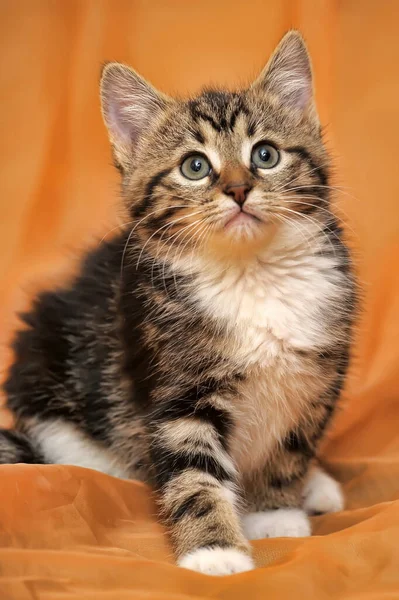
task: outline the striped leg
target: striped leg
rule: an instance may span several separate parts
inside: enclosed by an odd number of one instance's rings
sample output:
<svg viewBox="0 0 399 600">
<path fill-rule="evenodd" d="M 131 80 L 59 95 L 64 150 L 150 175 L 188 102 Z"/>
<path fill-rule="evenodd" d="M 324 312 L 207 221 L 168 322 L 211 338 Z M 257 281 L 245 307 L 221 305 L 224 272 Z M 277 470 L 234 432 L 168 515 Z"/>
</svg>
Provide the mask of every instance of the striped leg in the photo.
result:
<svg viewBox="0 0 399 600">
<path fill-rule="evenodd" d="M 309 460 L 307 457 L 294 457 L 288 452 L 281 449 L 276 456 L 266 464 L 264 468 L 250 475 L 244 482 L 248 501 L 247 507 L 249 512 L 242 517 L 243 528 L 246 535 L 249 540 L 276 537 L 305 537 L 311 535 L 310 523 L 305 512 L 302 508 L 303 501 L 302 497 L 305 477 Z"/>
<path fill-rule="evenodd" d="M 235 469 L 226 449 L 226 423 L 229 417 L 216 407 L 212 399 L 207 398 L 205 403 L 195 405 L 195 410 L 188 409 L 183 417 L 180 403 L 179 415 L 176 415 L 176 403 L 164 405 L 162 413 L 158 414 L 153 432 L 152 455 L 156 471 L 155 475 L 160 497 L 161 511 L 168 526 L 180 566 L 208 574 L 221 575 L 245 571 L 254 567 L 249 554 L 249 546 L 242 532 L 237 509 L 238 498 L 235 491 Z"/>
<path fill-rule="evenodd" d="M 0 429 L 0 464 L 7 464 L 26 463 L 30 464 L 41 463 L 45 463 L 44 458 L 41 454 L 35 447 L 31 439 L 23 433 L 13 430 L 8 430 Z"/>
<path fill-rule="evenodd" d="M 249 509 L 253 511 L 243 517 L 244 531 L 249 539 L 257 539 L 267 537 L 305 537 L 311 534 L 310 524 L 306 513 L 337 510 L 344 504 L 338 484 L 320 470 L 310 470 L 321 437 L 333 411 L 336 396 L 334 387 L 331 393 L 327 394 L 313 407 L 312 418 L 299 423 L 296 430 L 291 431 L 279 446 L 264 468 L 252 475 L 244 484 L 249 500 Z"/>
</svg>

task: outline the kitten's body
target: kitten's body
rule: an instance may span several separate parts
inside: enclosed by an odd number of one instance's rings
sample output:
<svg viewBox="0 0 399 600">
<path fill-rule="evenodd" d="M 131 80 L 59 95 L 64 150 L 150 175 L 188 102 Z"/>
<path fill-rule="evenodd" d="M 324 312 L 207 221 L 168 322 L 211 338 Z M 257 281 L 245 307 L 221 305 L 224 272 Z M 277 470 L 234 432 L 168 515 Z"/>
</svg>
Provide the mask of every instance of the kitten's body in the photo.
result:
<svg viewBox="0 0 399 600">
<path fill-rule="evenodd" d="M 187 194 L 178 177 L 166 168 L 145 176 L 139 153 L 132 172 L 124 144 L 113 135 L 116 156 L 124 173 L 125 196 L 135 193 L 142 200 L 131 210 L 139 225 L 93 253 L 87 260 L 79 278 L 70 289 L 44 294 L 26 319 L 30 328 L 17 337 L 17 356 L 6 385 L 9 405 L 17 414 L 21 433 L 3 433 L 0 444 L 2 462 L 69 462 L 151 482 L 159 490 L 160 506 L 182 565 L 209 573 L 227 573 L 251 568 L 248 549 L 239 520 L 239 511 L 245 513 L 244 528 L 250 537 L 309 534 L 309 527 L 301 506 L 311 511 L 338 509 L 342 502 L 337 485 L 319 471 L 308 471 L 320 439 L 330 419 L 346 373 L 354 305 L 354 285 L 340 228 L 329 207 L 324 152 L 312 127 L 300 130 L 309 150 L 303 149 L 288 126 L 280 128 L 285 142 L 283 170 L 294 169 L 294 179 L 317 191 L 313 205 L 302 200 L 304 218 L 300 223 L 287 219 L 267 225 L 261 239 L 251 231 L 246 245 L 232 239 L 226 244 L 217 236 L 205 244 L 187 239 L 187 229 L 197 227 L 184 212 L 189 196 L 198 208 L 201 189 L 195 181 Z M 206 149 L 215 169 L 223 172 L 223 161 L 250 181 L 247 188 L 262 184 L 252 166 L 246 171 L 236 161 L 235 152 L 246 154 L 241 140 L 260 124 L 250 120 L 258 101 L 256 94 L 243 99 L 235 95 L 206 95 L 188 106 L 192 121 L 202 126 L 192 134 Z M 172 188 L 183 208 L 181 219 L 189 224 L 171 235 L 180 236 L 180 244 L 168 244 L 163 250 L 157 211 L 170 211 L 163 198 Z M 158 142 L 168 143 L 173 137 L 166 122 L 159 123 Z M 249 210 L 265 197 L 255 189 L 248 197 Z M 178 147 L 186 143 L 174 133 Z M 250 219 L 240 213 L 246 229 Z"/>
</svg>

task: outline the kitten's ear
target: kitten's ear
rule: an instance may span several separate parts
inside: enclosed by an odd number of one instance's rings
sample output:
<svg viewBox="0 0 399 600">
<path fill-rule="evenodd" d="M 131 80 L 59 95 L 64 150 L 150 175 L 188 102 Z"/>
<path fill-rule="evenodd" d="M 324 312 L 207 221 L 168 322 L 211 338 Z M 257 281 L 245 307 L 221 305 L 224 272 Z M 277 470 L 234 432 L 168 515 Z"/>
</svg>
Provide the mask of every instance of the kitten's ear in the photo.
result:
<svg viewBox="0 0 399 600">
<path fill-rule="evenodd" d="M 299 32 L 292 30 L 285 35 L 273 53 L 268 63 L 252 87 L 264 90 L 276 96 L 281 104 L 288 108 L 316 115 L 313 98 L 313 84 L 311 62 L 304 40 Z"/>
<path fill-rule="evenodd" d="M 151 123 L 167 105 L 169 99 L 155 89 L 134 71 L 125 65 L 116 62 L 106 64 L 102 72 L 100 87 L 101 101 L 103 118 L 108 129 L 109 135 L 113 147 L 117 165 L 126 170 L 132 162 L 136 145 Z"/>
</svg>

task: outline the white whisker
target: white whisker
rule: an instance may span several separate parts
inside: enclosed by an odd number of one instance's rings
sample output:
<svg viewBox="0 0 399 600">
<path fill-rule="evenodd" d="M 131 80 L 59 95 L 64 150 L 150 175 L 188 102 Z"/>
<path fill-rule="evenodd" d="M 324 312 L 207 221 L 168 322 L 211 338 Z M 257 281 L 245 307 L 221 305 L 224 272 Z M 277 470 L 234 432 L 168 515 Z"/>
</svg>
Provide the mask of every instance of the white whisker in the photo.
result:
<svg viewBox="0 0 399 600">
<path fill-rule="evenodd" d="M 169 227 L 174 225 L 179 222 L 185 219 L 201 213 L 201 211 L 197 211 L 188 215 L 185 215 L 179 218 L 165 224 L 156 230 L 146 241 L 140 252 L 139 257 L 136 264 L 136 270 L 138 267 L 144 250 L 153 237 L 160 231 L 164 229 L 165 227 Z"/>
<path fill-rule="evenodd" d="M 293 210 L 286 207 L 280 207 L 279 206 L 280 210 L 284 210 L 300 218 L 304 218 L 317 228 L 323 235 L 327 240 L 332 250 L 334 255 L 336 256 L 336 251 L 328 236 L 326 235 L 321 226 L 320 223 L 309 217 L 309 215 L 305 215 L 302 213 Z M 331 230 L 326 225 L 325 228 L 329 230 L 331 234 L 335 236 L 341 243 L 341 239 Z"/>
<path fill-rule="evenodd" d="M 128 238 L 125 244 L 122 256 L 121 263 L 121 274 L 122 276 L 125 255 L 128 245 L 135 229 L 146 219 L 160 211 L 164 211 L 166 209 L 163 207 L 155 210 L 146 215 L 138 221 L 129 234 Z M 190 206 L 188 205 L 176 205 L 178 206 L 174 206 L 174 208 L 190 208 Z M 133 220 L 129 223 L 134 222 Z"/>
</svg>

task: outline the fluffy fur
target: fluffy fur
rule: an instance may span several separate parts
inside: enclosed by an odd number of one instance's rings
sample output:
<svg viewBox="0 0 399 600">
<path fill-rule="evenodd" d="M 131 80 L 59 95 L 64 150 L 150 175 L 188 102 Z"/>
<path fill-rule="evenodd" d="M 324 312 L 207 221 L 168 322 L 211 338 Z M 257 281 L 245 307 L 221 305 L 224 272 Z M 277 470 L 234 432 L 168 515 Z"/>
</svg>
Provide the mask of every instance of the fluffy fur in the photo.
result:
<svg viewBox="0 0 399 600">
<path fill-rule="evenodd" d="M 331 419 L 346 375 L 356 303 L 355 284 L 340 225 L 330 206 L 329 165 L 313 100 L 311 68 L 305 45 L 298 33 L 291 32 L 284 38 L 257 81 L 241 92 L 207 91 L 191 100 L 176 100 L 159 93 L 128 67 L 111 63 L 104 68 L 101 87 L 103 111 L 122 181 L 122 192 L 132 223 L 110 243 L 104 243 L 86 258 L 79 276 L 69 288 L 43 293 L 24 319 L 27 327 L 15 337 L 16 358 L 5 386 L 9 406 L 18 416 L 17 432 L 3 432 L 0 437 L 1 462 L 70 462 L 149 482 L 157 489 L 161 517 L 168 527 L 179 565 L 206 573 L 223 575 L 253 568 L 247 537 L 310 534 L 306 513 L 341 509 L 342 497 L 336 483 L 312 463 L 325 430 Z M 210 170 L 200 179 L 187 179 L 181 165 L 195 153 Z M 256 148 L 265 143 L 272 145 L 280 160 L 270 168 L 256 166 Z"/>
</svg>

